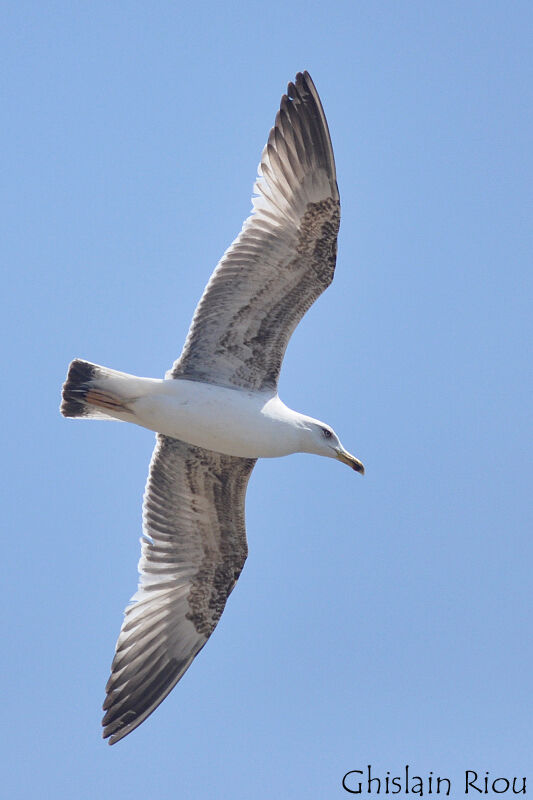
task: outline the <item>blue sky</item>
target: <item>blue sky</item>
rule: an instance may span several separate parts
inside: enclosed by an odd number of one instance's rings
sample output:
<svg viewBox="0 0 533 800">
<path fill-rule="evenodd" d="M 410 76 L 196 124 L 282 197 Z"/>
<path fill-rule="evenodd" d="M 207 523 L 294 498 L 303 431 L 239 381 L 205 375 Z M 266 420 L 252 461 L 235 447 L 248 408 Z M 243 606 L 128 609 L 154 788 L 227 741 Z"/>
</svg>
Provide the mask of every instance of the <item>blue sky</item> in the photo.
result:
<svg viewBox="0 0 533 800">
<path fill-rule="evenodd" d="M 532 738 L 531 440 L 526 411 L 530 392 L 532 155 L 532 6 L 525 2 L 248 2 L 244 4 L 150 2 L 22 2 L 1 11 L 3 203 L 3 367 L 4 527 L 3 788 L 6 798 L 195 798 L 341 798 L 343 773 L 371 764 L 378 774 L 403 770 L 451 777 L 460 797 L 464 770 L 533 777 Z M 343 213 L 336 280 L 300 325 L 289 346 L 279 390 L 286 404 L 329 422 L 368 469 L 364 479 L 332 461 L 305 455 L 261 462 L 252 476 L 246 503 L 250 556 L 217 630 L 177 688 L 145 724 L 112 749 L 100 739 L 100 708 L 124 605 L 136 588 L 142 494 L 154 437 L 147 431 L 120 424 L 62 420 L 58 412 L 60 388 L 70 359 L 77 356 L 140 375 L 161 376 L 179 353 L 197 300 L 215 264 L 247 216 L 256 166 L 286 83 L 302 68 L 311 71 L 324 103 L 336 156 Z"/>
</svg>

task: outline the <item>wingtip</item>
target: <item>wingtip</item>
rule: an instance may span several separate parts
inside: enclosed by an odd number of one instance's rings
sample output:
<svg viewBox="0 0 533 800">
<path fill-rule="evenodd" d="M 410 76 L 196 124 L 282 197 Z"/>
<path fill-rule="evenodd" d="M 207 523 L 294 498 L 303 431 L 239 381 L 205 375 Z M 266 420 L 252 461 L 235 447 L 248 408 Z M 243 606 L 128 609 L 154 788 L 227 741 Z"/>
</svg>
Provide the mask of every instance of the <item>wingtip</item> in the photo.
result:
<svg viewBox="0 0 533 800">
<path fill-rule="evenodd" d="M 119 735 L 111 735 L 104 730 L 102 734 L 102 738 L 103 738 L 105 742 L 107 739 L 107 744 L 110 746 L 114 745 L 124 737 Z"/>
<path fill-rule="evenodd" d="M 303 85 L 307 88 L 313 88 L 316 92 L 316 88 L 310 74 L 307 70 L 302 70 L 296 74 L 295 81 L 296 86 Z"/>
</svg>

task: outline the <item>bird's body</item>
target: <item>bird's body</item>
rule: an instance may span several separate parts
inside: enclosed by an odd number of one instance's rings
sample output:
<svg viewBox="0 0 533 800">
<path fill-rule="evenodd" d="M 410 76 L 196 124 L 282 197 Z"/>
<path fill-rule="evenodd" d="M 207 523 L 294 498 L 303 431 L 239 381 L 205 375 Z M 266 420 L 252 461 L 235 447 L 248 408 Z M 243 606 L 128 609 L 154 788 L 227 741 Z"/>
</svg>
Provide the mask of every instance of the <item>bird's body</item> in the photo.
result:
<svg viewBox="0 0 533 800">
<path fill-rule="evenodd" d="M 71 369 L 78 373 L 77 380 L 91 386 L 85 397 L 87 403 L 85 416 L 91 416 L 90 410 L 93 403 L 97 415 L 130 422 L 175 439 L 183 440 L 193 445 L 229 455 L 246 458 L 270 458 L 306 451 L 306 432 L 311 424 L 320 425 L 319 421 L 286 407 L 274 390 L 244 390 L 184 379 L 156 379 L 139 377 L 76 360 Z"/>
<path fill-rule="evenodd" d="M 186 441 L 194 445 L 230 455 L 247 458 L 279 457 L 300 451 L 301 433 L 305 418 L 283 404 L 278 395 L 269 391 L 244 391 L 179 379 L 170 379 L 152 384 L 150 393 L 136 400 L 132 406 L 140 425 L 168 436 Z"/>
<path fill-rule="evenodd" d="M 111 418 L 130 422 L 158 432 L 144 498 L 142 550 L 139 587 L 126 610 L 104 702 L 104 735 L 114 744 L 138 726 L 159 704 L 179 680 L 214 629 L 243 566 L 247 552 L 244 518 L 244 500 L 247 483 L 256 459 L 306 452 L 334 458 L 363 473 L 363 464 L 345 450 L 333 430 L 324 423 L 288 408 L 279 398 L 276 385 L 288 340 L 305 312 L 331 282 L 335 265 L 340 209 L 333 154 L 325 116 L 316 90 L 308 73 L 299 73 L 284 97 L 261 159 L 253 212 L 214 271 L 195 312 L 182 353 L 164 379 L 140 378 L 77 359 L 72 362 L 63 389 L 62 413 L 68 417 Z"/>
</svg>

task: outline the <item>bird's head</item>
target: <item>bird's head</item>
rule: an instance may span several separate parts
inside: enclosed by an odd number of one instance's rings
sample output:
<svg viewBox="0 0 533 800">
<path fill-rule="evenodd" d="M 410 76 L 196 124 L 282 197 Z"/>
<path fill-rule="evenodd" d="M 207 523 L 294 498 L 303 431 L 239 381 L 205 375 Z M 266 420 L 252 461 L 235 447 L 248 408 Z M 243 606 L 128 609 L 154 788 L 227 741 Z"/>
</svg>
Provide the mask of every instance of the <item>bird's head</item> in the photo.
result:
<svg viewBox="0 0 533 800">
<path fill-rule="evenodd" d="M 361 474 L 364 474 L 364 467 L 361 461 L 344 449 L 337 435 L 331 427 L 325 423 L 307 418 L 304 428 L 304 440 L 303 444 L 306 452 L 337 459 Z"/>
</svg>

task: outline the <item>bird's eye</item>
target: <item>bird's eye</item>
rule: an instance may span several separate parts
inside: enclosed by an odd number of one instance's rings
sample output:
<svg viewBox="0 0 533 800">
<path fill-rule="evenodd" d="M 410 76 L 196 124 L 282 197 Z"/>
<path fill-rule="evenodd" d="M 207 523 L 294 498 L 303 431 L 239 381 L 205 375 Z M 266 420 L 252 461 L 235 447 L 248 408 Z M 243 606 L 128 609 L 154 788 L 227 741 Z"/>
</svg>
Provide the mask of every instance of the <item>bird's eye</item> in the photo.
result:
<svg viewBox="0 0 533 800">
<path fill-rule="evenodd" d="M 329 430 L 325 428 L 323 428 L 322 431 L 323 436 L 327 439 L 330 439 L 332 436 L 332 432 Z"/>
</svg>

